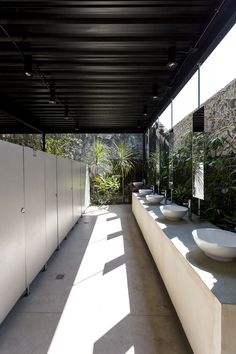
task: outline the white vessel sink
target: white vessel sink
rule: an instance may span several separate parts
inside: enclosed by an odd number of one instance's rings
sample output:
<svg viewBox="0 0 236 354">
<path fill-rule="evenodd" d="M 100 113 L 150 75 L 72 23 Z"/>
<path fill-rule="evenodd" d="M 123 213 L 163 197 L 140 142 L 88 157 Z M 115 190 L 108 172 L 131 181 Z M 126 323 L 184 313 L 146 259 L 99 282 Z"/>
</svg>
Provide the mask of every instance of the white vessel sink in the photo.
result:
<svg viewBox="0 0 236 354">
<path fill-rule="evenodd" d="M 194 240 L 198 246 L 207 256 L 216 260 L 225 262 L 234 260 L 232 259 L 236 257 L 236 233 L 219 229 L 209 228 L 204 228 L 200 229 L 196 229 L 192 231 L 192 233 Z"/>
<path fill-rule="evenodd" d="M 150 195 L 146 195 L 146 197 L 147 203 L 152 204 L 158 204 L 162 201 L 164 197 L 163 195 L 153 194 L 148 194 Z"/>
<path fill-rule="evenodd" d="M 152 193 L 153 192 L 152 189 L 139 189 L 139 192 L 140 196 L 145 196 Z"/>
<path fill-rule="evenodd" d="M 137 188 L 141 188 L 143 186 L 143 182 L 133 182 L 133 186 Z"/>
<path fill-rule="evenodd" d="M 160 210 L 165 217 L 167 219 L 172 220 L 174 221 L 179 220 L 183 217 L 184 217 L 188 210 L 188 208 L 181 206 L 173 204 L 174 205 L 170 204 L 172 205 L 164 205 L 160 207 Z"/>
</svg>

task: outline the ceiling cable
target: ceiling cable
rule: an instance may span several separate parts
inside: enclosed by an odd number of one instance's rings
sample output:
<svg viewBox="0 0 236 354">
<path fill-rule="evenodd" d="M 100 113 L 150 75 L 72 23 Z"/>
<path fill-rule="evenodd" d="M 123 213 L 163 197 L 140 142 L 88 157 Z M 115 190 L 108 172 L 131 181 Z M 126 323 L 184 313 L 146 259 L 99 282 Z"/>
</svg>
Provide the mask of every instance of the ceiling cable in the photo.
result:
<svg viewBox="0 0 236 354">
<path fill-rule="evenodd" d="M 22 56 L 24 59 L 25 57 L 25 56 L 23 52 L 18 45 L 14 40 L 5 29 L 1 24 L 0 27 L 4 33 L 10 40 L 17 50 Z"/>
<path fill-rule="evenodd" d="M 0 24 L 0 28 L 9 39 L 14 46 L 18 52 L 22 57 L 24 61 L 25 64 L 29 56 L 24 54 L 24 53 L 20 47 L 17 43 L 10 35 L 4 27 Z M 51 91 L 52 83 L 49 83 L 45 76 L 42 72 L 38 64 L 34 63 L 36 68 L 36 72 L 42 82 L 47 88 L 49 92 L 49 95 L 51 95 Z M 54 89 L 54 94 L 56 102 L 60 104 L 64 107 L 65 104 L 61 102 L 61 101 L 57 96 Z M 32 57 L 31 55 L 31 65 L 33 64 Z M 72 115 L 70 113 L 70 117 L 73 119 Z M 26 74 L 27 77 L 31 76 Z"/>
</svg>

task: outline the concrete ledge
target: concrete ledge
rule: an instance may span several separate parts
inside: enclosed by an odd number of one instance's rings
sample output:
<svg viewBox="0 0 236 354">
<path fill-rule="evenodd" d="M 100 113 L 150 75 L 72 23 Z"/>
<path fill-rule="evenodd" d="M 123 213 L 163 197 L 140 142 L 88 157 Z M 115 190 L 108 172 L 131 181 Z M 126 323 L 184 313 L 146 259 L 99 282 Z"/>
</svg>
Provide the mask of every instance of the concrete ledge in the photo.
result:
<svg viewBox="0 0 236 354">
<path fill-rule="evenodd" d="M 190 222 L 186 217 L 180 221 L 167 221 L 162 215 L 158 206 L 154 206 L 146 205 L 144 199 L 133 193 L 132 200 L 132 210 L 164 282 L 191 346 L 195 354 L 232 354 L 236 353 L 236 338 L 235 334 L 236 322 L 236 261 L 228 263 L 223 263 L 215 261 L 205 256 L 203 252 L 196 246 L 191 234 L 193 229 L 201 227 L 213 227 L 210 223 L 201 221 L 197 218 Z"/>
</svg>

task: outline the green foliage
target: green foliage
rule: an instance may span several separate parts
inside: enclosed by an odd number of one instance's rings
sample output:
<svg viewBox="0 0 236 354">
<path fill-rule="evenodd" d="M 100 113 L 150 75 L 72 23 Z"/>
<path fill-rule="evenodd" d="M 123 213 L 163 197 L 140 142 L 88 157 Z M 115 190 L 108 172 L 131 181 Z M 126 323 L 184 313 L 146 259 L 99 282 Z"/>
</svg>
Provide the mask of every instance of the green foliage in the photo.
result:
<svg viewBox="0 0 236 354">
<path fill-rule="evenodd" d="M 147 162 L 148 179 L 148 183 L 154 185 L 155 185 L 160 178 L 160 153 L 158 152 L 152 152 Z"/>
<path fill-rule="evenodd" d="M 108 147 L 102 139 L 97 138 L 94 145 L 91 148 L 87 156 L 87 163 L 89 164 L 91 172 L 92 178 L 98 174 L 102 172 L 107 172 L 110 168 L 109 149 Z"/>
<path fill-rule="evenodd" d="M 225 147 L 230 144 L 231 140 L 228 135 L 223 135 L 224 131 L 221 130 L 218 135 L 206 140 L 205 169 L 205 181 L 206 189 L 205 187 L 204 216 L 208 219 L 222 227 L 223 226 L 230 229 L 235 227 L 236 223 L 236 155 L 232 153 L 231 154 L 225 153 Z"/>
<path fill-rule="evenodd" d="M 93 187 L 93 193 L 91 197 L 92 201 L 93 204 L 97 205 L 101 205 L 110 204 L 114 198 L 115 195 L 118 191 L 120 187 L 119 178 L 119 176 L 107 174 L 108 173 L 104 173 L 101 175 L 95 176 L 92 181 Z"/>
<path fill-rule="evenodd" d="M 192 132 L 185 136 L 182 146 L 178 150 L 173 152 L 169 158 L 169 162 L 163 155 L 160 156 L 161 162 L 161 167 L 160 176 L 162 187 L 168 185 L 169 169 L 171 163 L 173 167 L 174 183 L 173 194 L 173 198 L 176 203 L 181 204 L 192 198 L 192 177 L 193 161 L 204 161 L 205 170 L 204 174 L 205 194 L 205 199 L 201 204 L 201 212 L 203 217 L 222 227 L 232 230 L 234 230 L 236 225 L 236 165 L 235 142 L 235 126 L 229 126 L 220 130 L 212 136 L 205 134 L 204 139 L 202 134 L 195 134 L 193 139 Z M 193 198 L 193 207 L 196 212 L 197 206 L 196 199 Z M 149 165 L 149 169 L 153 169 L 153 164 L 151 159 Z"/>
<path fill-rule="evenodd" d="M 173 165 L 173 174 L 174 178 L 173 191 L 173 198 L 175 202 L 181 204 L 186 201 L 192 197 L 192 134 L 188 134 L 184 137 L 184 141 L 182 147 L 172 153 L 172 155 L 170 158 Z"/>
<path fill-rule="evenodd" d="M 121 183 L 123 200 L 124 202 L 125 186 L 125 179 L 133 168 L 134 168 L 135 158 L 135 152 L 128 145 L 125 141 L 121 141 L 117 144 L 114 143 L 112 150 L 112 155 L 114 156 L 112 160 L 113 169 L 113 173 L 117 175 L 120 175 L 121 179 Z"/>
<path fill-rule="evenodd" d="M 40 150 L 42 149 L 42 145 L 41 141 L 42 139 L 42 135 L 40 134 L 0 134 L 0 139 L 6 141 L 16 144 L 29 147 L 34 149 L 36 150 Z"/>
<path fill-rule="evenodd" d="M 76 158 L 78 151 L 81 147 L 81 139 L 79 139 L 77 135 L 71 134 L 50 134 L 46 135 L 46 150 L 47 152 L 58 156 L 65 157 L 73 159 L 77 159 Z"/>
</svg>

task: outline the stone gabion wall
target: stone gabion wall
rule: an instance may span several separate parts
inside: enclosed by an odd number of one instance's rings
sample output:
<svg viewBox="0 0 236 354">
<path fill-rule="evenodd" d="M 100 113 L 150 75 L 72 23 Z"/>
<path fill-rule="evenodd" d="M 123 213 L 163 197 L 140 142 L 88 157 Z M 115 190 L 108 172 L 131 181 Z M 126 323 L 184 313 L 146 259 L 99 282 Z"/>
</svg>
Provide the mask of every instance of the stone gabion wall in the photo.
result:
<svg viewBox="0 0 236 354">
<path fill-rule="evenodd" d="M 205 132 L 211 137 L 216 136 L 219 132 L 228 136 L 230 143 L 227 149 L 227 153 L 236 149 L 236 143 L 235 132 L 233 135 L 229 132 L 236 128 L 236 79 L 235 79 L 209 99 L 200 106 L 204 106 L 205 120 Z M 183 143 L 185 135 L 192 131 L 192 119 L 193 111 L 189 115 L 182 119 L 179 123 L 174 126 L 174 148 L 177 149 L 181 147 Z"/>
<path fill-rule="evenodd" d="M 183 118 L 179 123 L 178 123 L 174 126 L 173 130 L 174 136 L 174 149 L 177 150 L 183 146 L 184 137 L 189 133 L 192 131 L 192 113 Z"/>
</svg>

